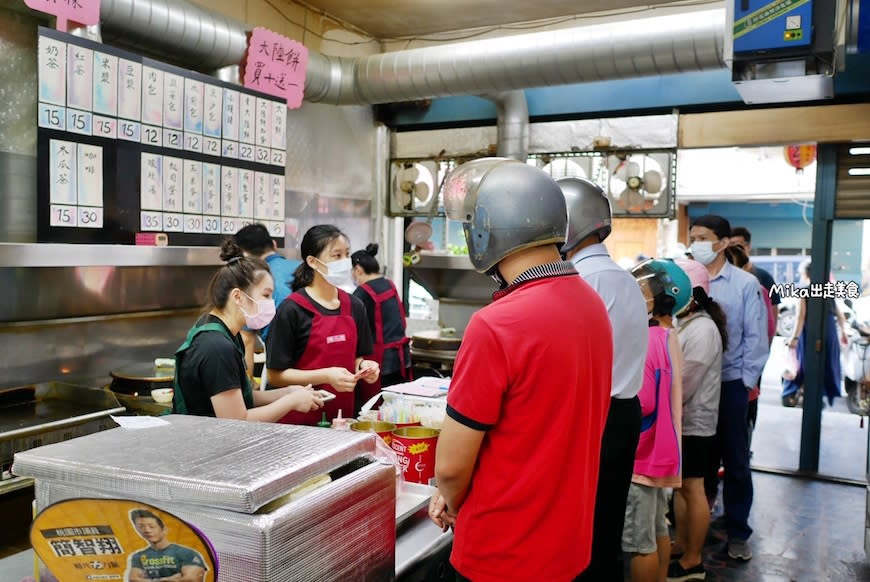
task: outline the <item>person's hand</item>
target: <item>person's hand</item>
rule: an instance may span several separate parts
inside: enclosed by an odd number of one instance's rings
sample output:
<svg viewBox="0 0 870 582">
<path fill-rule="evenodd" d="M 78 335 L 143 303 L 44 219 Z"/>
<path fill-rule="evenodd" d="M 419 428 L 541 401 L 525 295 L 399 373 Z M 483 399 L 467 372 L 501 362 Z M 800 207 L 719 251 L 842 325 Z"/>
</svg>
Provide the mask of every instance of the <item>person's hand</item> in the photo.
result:
<svg viewBox="0 0 870 582">
<path fill-rule="evenodd" d="M 327 383 L 331 385 L 337 392 L 352 392 L 355 388 L 356 384 L 356 380 L 354 375 L 346 369 L 342 367 L 332 367 L 327 369 Z"/>
<path fill-rule="evenodd" d="M 798 338 L 794 337 L 791 337 L 786 340 L 786 344 L 788 347 L 792 347 L 796 346 Z"/>
<path fill-rule="evenodd" d="M 363 359 L 360 363 L 356 376 L 370 384 L 375 382 L 379 376 L 380 372 L 379 366 L 377 362 Z"/>
<path fill-rule="evenodd" d="M 456 516 L 448 511 L 446 507 L 446 502 L 440 494 L 436 492 L 430 501 L 429 508 L 429 516 L 432 521 L 445 532 L 450 528 L 454 526 L 456 521 Z"/>
<path fill-rule="evenodd" d="M 304 413 L 315 411 L 323 407 L 323 402 L 319 394 L 313 391 L 312 386 L 309 384 L 308 386 L 300 387 L 289 392 L 283 397 L 289 400 L 292 404 L 292 410 Z"/>
<path fill-rule="evenodd" d="M 848 344 L 848 339 L 847 335 L 845 331 L 841 331 L 840 334 L 840 338 L 841 344 L 846 345 Z"/>
</svg>

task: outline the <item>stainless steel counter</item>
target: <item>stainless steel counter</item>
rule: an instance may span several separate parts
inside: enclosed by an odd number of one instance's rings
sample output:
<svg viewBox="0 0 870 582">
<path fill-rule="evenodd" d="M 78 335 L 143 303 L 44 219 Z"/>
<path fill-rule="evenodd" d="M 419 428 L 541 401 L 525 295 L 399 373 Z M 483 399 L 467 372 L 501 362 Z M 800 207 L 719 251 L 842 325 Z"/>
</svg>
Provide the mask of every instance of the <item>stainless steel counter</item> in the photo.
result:
<svg viewBox="0 0 870 582">
<path fill-rule="evenodd" d="M 424 507 L 405 522 L 397 532 L 396 543 L 396 580 L 407 582 L 425 579 L 427 571 L 433 568 L 438 568 L 438 561 L 445 560 L 453 541 L 453 531 L 442 532 L 428 517 L 428 507 Z"/>
</svg>

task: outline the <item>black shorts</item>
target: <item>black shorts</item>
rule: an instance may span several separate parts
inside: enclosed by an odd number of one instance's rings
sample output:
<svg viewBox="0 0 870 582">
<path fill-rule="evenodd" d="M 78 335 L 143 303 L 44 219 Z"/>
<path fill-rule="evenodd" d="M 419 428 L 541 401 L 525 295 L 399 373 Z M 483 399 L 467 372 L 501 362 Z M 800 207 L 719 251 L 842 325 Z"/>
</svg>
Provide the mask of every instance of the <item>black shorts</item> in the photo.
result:
<svg viewBox="0 0 870 582">
<path fill-rule="evenodd" d="M 715 453 L 715 436 L 683 436 L 682 441 L 683 450 L 682 451 L 682 478 L 699 478 L 704 477 L 709 470 L 710 465 L 712 464 Z"/>
</svg>

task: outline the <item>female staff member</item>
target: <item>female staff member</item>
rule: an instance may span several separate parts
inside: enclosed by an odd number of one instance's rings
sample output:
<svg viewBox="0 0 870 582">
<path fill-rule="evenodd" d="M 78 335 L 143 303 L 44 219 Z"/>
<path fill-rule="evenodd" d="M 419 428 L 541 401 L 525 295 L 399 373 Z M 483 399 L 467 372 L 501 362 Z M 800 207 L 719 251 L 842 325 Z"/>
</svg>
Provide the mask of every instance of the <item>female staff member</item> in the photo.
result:
<svg viewBox="0 0 870 582">
<path fill-rule="evenodd" d="M 375 257 L 379 248 L 375 242 L 367 246 L 365 250 L 356 251 L 351 255 L 352 273 L 354 281 L 358 286 L 353 295 L 359 298 L 366 307 L 370 329 L 374 343 L 374 360 L 380 365 L 380 379 L 366 386 L 361 386 L 357 401 L 357 409 L 380 391 L 381 387 L 401 383 L 410 379 L 410 362 L 409 338 L 405 335 L 406 325 L 404 308 L 394 283 L 380 274 L 380 266 Z"/>
<path fill-rule="evenodd" d="M 365 309 L 361 301 L 337 287 L 351 284 L 351 264 L 348 239 L 337 227 L 330 225 L 317 225 L 308 230 L 301 243 L 302 264 L 297 268 L 292 285 L 293 292 L 280 306 L 267 338 L 267 375 L 269 386 L 282 386 L 302 383 L 315 385 L 336 395 L 324 408 L 327 418 L 335 418 L 340 410 L 343 417 L 352 417 L 354 412 L 354 389 L 359 378 L 371 384 L 379 378 L 379 364 L 361 357 L 372 353 L 373 348 Z M 290 413 L 280 420 L 285 423 L 314 425 L 322 418 L 319 412 L 305 413 Z"/>
<path fill-rule="evenodd" d="M 222 244 L 221 259 L 228 262 L 212 278 L 207 292 L 208 302 L 204 313 L 190 330 L 185 341 L 176 352 L 175 388 L 173 398 L 173 412 L 213 417 L 274 422 L 291 411 L 308 412 L 321 408 L 322 402 L 319 396 L 308 387 L 292 386 L 279 390 L 253 392 L 245 369 L 243 344 L 240 335 L 241 328 L 259 329 L 270 323 L 274 315 L 274 304 L 271 298 L 274 284 L 268 267 L 261 259 L 245 257 L 235 241 L 231 239 Z"/>
</svg>

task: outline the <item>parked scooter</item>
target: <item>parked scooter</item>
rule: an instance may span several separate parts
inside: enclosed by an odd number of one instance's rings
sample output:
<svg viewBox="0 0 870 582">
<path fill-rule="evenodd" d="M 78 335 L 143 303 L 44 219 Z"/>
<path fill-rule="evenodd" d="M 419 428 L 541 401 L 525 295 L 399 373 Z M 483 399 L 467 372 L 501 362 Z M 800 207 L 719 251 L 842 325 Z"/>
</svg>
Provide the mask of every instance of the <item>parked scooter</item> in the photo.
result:
<svg viewBox="0 0 870 582">
<path fill-rule="evenodd" d="M 870 413 L 870 325 L 853 318 L 847 332 L 848 343 L 843 364 L 843 374 L 847 405 L 850 413 L 866 416 Z"/>
</svg>

